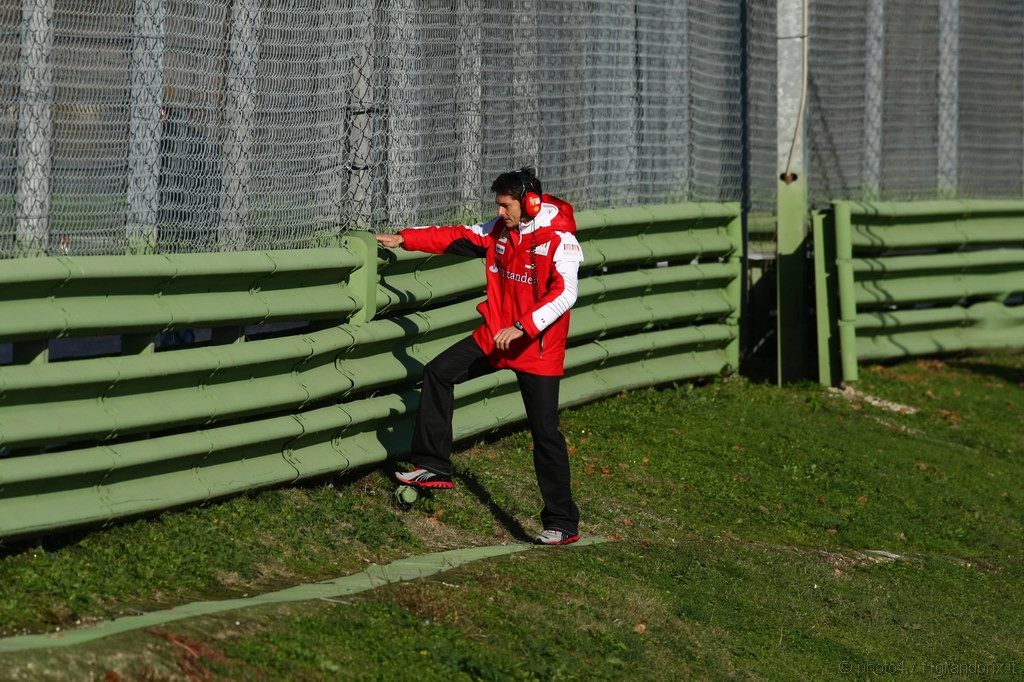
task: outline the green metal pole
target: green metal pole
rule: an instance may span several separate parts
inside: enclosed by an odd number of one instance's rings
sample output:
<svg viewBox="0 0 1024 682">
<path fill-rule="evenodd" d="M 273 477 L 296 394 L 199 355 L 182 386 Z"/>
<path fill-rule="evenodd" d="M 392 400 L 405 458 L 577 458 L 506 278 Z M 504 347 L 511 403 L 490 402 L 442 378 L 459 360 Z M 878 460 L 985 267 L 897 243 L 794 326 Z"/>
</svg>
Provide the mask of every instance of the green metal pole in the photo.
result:
<svg viewBox="0 0 1024 682">
<path fill-rule="evenodd" d="M 777 167 L 779 171 L 777 190 L 777 206 L 778 224 L 776 264 L 777 273 L 777 365 L 778 383 L 783 384 L 807 378 L 810 374 L 807 349 L 807 230 L 808 198 L 803 121 L 806 107 L 807 81 L 807 20 L 801 0 L 777 0 L 778 86 L 777 113 Z"/>
<path fill-rule="evenodd" d="M 842 373 L 844 381 L 855 381 L 858 377 L 856 342 L 856 299 L 851 234 L 851 221 L 850 206 L 844 202 L 836 202 L 835 208 L 836 267 L 838 280 L 840 312 L 839 319 L 840 350 L 842 361 Z"/>
<path fill-rule="evenodd" d="M 740 358 L 740 339 L 739 330 L 741 322 L 740 317 L 742 305 L 743 289 L 743 269 L 745 265 L 744 243 L 742 231 L 742 217 L 738 216 L 727 225 L 727 232 L 735 247 L 728 259 L 729 264 L 733 271 L 734 277 L 726 287 L 726 292 L 733 309 L 727 319 L 727 324 L 736 331 L 736 335 L 726 348 L 726 355 L 731 371 L 735 371 L 739 368 Z"/>
<path fill-rule="evenodd" d="M 815 291 L 815 308 L 817 335 L 818 367 L 818 382 L 826 387 L 838 383 L 841 369 L 838 363 L 840 356 L 836 310 L 838 303 L 838 295 L 836 282 L 834 226 L 825 213 L 815 212 L 812 216 L 814 247 Z"/>
</svg>

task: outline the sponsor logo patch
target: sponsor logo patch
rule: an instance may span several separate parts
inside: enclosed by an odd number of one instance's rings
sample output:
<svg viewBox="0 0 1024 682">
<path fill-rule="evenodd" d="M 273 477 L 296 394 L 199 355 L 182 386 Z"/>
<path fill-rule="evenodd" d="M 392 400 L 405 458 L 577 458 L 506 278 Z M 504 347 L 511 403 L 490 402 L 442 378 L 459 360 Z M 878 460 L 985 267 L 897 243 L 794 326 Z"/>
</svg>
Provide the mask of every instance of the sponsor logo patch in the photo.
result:
<svg viewBox="0 0 1024 682">
<path fill-rule="evenodd" d="M 535 278 L 525 274 L 512 273 L 504 269 L 500 269 L 493 266 L 491 272 L 495 272 L 510 280 L 514 281 L 518 283 L 533 284 L 535 280 Z"/>
</svg>

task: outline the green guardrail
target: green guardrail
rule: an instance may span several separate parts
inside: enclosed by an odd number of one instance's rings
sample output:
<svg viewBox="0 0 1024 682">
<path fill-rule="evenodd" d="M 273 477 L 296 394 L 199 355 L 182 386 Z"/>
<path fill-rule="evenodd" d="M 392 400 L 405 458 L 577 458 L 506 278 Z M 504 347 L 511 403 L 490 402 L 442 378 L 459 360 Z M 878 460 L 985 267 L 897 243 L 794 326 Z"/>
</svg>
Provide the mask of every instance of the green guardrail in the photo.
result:
<svg viewBox="0 0 1024 682">
<path fill-rule="evenodd" d="M 153 352 L 153 335 L 167 330 L 211 327 L 231 329 L 237 337 L 241 325 L 276 321 L 348 318 L 367 309 L 368 275 L 358 248 L 210 254 L 28 258 L 3 261 L 0 276 L 0 340 L 14 342 L 17 362 L 45 363 L 50 339 L 113 333 L 134 335 L 125 345 L 140 353 Z"/>
<path fill-rule="evenodd" d="M 830 213 L 814 215 L 815 260 L 819 373 L 822 384 L 858 379 L 858 362 L 971 350 L 1024 346 L 1024 307 L 1017 299 L 1024 295 L 1024 201 L 936 201 L 930 202 L 884 203 L 835 202 Z"/>
<path fill-rule="evenodd" d="M 4 338 L 32 344 L 69 334 L 139 332 L 258 321 L 334 318 L 336 326 L 279 338 L 49 363 L 43 354 L 0 369 L 0 537 L 9 538 L 110 521 L 383 462 L 406 453 L 423 365 L 480 323 L 474 306 L 483 298 L 484 278 L 480 261 L 376 249 L 372 234 L 349 234 L 344 248 L 258 254 L 16 260 L 17 288 L 0 305 L 23 311 L 23 320 L 2 326 Z M 739 208 L 733 205 L 697 204 L 589 212 L 577 217 L 586 256 L 571 328 L 561 405 L 576 404 L 631 388 L 729 372 L 738 366 L 739 278 L 741 265 Z M 458 386 L 454 432 L 462 438 L 526 419 L 513 372 L 499 372 Z"/>
</svg>

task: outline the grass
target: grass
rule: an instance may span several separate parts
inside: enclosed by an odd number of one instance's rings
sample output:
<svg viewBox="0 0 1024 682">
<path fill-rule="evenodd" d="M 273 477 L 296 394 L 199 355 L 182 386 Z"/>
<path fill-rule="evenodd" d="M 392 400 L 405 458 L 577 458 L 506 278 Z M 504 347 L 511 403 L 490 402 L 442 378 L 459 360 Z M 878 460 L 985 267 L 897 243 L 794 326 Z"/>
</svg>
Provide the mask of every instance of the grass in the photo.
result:
<svg viewBox="0 0 1024 682">
<path fill-rule="evenodd" d="M 584 533 L 613 539 L 602 545 L 533 551 L 473 564 L 413 583 L 390 586 L 341 600 L 255 608 L 186 621 L 67 649 L 0 655 L 0 677 L 7 679 L 686 679 L 830 679 L 905 676 L 922 679 L 981 672 L 985 678 L 1008 679 L 1024 672 L 1023 617 L 1024 594 L 1024 355 L 999 354 L 866 367 L 856 395 L 841 396 L 809 384 L 782 389 L 738 379 L 625 394 L 562 414 Z M 470 445 L 456 457 L 458 486 L 402 512 L 391 503 L 391 486 L 380 471 L 311 486 L 274 491 L 6 551 L 0 563 L 0 620 L 6 634 L 44 631 L 197 599 L 261 593 L 288 585 L 360 571 L 368 564 L 452 547 L 517 541 L 539 529 L 528 434 L 518 431 Z M 892 401 L 890 408 L 874 406 L 863 394 Z"/>
</svg>

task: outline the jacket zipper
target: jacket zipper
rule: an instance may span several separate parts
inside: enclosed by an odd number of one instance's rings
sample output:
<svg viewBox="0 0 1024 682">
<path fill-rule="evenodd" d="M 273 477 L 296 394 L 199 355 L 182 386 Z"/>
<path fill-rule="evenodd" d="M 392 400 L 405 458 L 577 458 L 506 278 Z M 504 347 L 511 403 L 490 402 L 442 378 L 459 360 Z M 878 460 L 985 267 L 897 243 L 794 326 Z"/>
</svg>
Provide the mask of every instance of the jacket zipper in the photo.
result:
<svg viewBox="0 0 1024 682">
<path fill-rule="evenodd" d="M 524 240 L 521 234 L 519 236 L 519 244 L 515 244 L 515 238 L 512 234 L 514 231 L 506 229 L 506 234 L 508 234 L 509 240 L 513 247 L 513 256 L 518 253 L 519 247 Z M 539 346 L 539 357 L 543 359 L 544 351 L 544 334 L 546 330 L 541 332 L 538 340 Z M 536 272 L 532 272 L 533 278 L 538 276 Z M 512 262 L 514 258 L 509 261 Z"/>
</svg>

